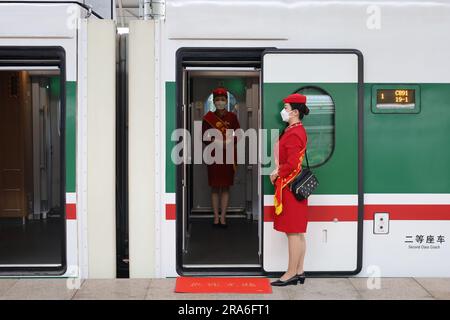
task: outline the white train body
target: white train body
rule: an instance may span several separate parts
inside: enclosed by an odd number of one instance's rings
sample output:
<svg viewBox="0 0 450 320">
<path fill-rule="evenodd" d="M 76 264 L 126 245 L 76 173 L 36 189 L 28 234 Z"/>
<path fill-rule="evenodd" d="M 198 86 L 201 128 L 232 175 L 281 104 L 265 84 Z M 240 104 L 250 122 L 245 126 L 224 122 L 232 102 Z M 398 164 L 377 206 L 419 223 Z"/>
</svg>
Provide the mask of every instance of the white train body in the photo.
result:
<svg viewBox="0 0 450 320">
<path fill-rule="evenodd" d="M 128 71 L 128 261 L 130 278 L 163 277 L 196 274 L 266 275 L 283 271 L 287 264 L 287 243 L 284 235 L 273 230 L 273 194 L 259 165 L 255 167 L 252 193 L 249 197 L 252 219 L 257 221 L 258 261 L 211 264 L 183 262 L 187 235 L 186 198 L 194 184 L 182 186 L 188 168 L 171 164 L 171 130 L 185 126 L 188 106 L 187 79 L 202 79 L 210 73 L 242 75 L 254 81 L 255 129 L 274 128 L 280 123 L 270 98 L 312 84 L 327 89 L 337 106 L 332 160 L 316 168 L 322 187 L 308 200 L 313 212 L 308 226 L 305 270 L 319 276 L 450 277 L 450 169 L 443 164 L 450 163 L 449 141 L 450 95 L 450 44 L 447 39 L 450 28 L 450 3 L 437 1 L 166 1 L 163 19 L 130 22 L 127 57 Z M 67 94 L 66 127 L 73 124 L 74 132 L 66 142 L 65 213 L 66 223 L 63 265 L 49 271 L 21 268 L 4 272 L 0 276 L 49 276 L 95 278 L 115 278 L 117 263 L 116 177 L 116 27 L 114 21 L 86 17 L 86 10 L 74 4 L 28 4 L 0 3 L 0 47 L 61 46 L 65 52 L 66 90 L 73 90 L 73 96 Z M 374 106 L 376 92 L 393 88 L 413 90 L 417 97 L 410 113 L 385 114 Z M 262 51 L 259 61 L 242 62 L 251 49 Z M 350 101 L 345 119 L 337 114 L 346 100 Z M 417 168 L 414 158 L 430 160 Z M 349 168 L 341 164 L 347 153 Z M 241 66 L 231 66 L 230 61 L 241 61 Z M 427 156 L 407 152 L 421 152 L 422 148 Z M 339 193 L 338 183 L 345 185 Z M 380 231 L 380 224 L 389 231 Z M 0 71 L 8 69 L 0 64 Z"/>
</svg>

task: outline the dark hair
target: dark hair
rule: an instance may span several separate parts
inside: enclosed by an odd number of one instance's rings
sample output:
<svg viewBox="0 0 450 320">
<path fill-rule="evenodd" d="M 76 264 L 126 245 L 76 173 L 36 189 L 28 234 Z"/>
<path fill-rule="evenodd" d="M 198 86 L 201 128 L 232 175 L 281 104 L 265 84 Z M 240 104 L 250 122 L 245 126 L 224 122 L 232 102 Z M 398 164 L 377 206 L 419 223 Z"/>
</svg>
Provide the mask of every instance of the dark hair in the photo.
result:
<svg viewBox="0 0 450 320">
<path fill-rule="evenodd" d="M 290 103 L 292 110 L 298 110 L 299 112 L 299 118 L 302 119 L 303 119 L 304 116 L 309 114 L 309 108 L 305 105 L 307 104 L 301 103 Z"/>
</svg>

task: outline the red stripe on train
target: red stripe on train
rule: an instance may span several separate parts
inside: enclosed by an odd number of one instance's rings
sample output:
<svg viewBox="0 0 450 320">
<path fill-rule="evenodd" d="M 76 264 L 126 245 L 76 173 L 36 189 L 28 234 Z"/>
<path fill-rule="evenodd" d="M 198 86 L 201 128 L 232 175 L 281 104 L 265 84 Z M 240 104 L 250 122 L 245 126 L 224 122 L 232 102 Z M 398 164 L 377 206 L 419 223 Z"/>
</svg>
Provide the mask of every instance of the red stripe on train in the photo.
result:
<svg viewBox="0 0 450 320">
<path fill-rule="evenodd" d="M 66 204 L 66 219 L 69 220 L 76 220 L 76 204 Z"/>
<path fill-rule="evenodd" d="M 365 205 L 364 220 L 373 220 L 374 212 L 388 212 L 391 220 L 450 220 L 450 205 L 437 205 L 432 204 L 428 205 Z M 357 221 L 357 215 L 358 211 L 357 206 L 308 206 L 308 221 L 332 221 L 336 219 L 339 221 Z M 176 204 L 166 204 L 166 220 L 176 220 Z M 274 218 L 274 206 L 264 206 L 264 222 L 272 222 Z"/>
<path fill-rule="evenodd" d="M 175 220 L 176 218 L 176 204 L 166 204 L 166 220 Z"/>
<path fill-rule="evenodd" d="M 388 212 L 390 220 L 450 220 L 450 205 L 430 205 L 365 205 L 365 220 L 373 220 L 373 216 L 375 212 Z"/>
<path fill-rule="evenodd" d="M 340 221 L 357 221 L 357 206 L 308 206 L 308 221 L 332 221 L 336 218 Z M 274 206 L 264 206 L 264 222 L 270 222 L 274 220 L 275 211 L 274 210 Z"/>
<path fill-rule="evenodd" d="M 450 205 L 364 205 L 364 220 L 373 220 L 375 212 L 388 212 L 390 220 L 450 220 Z M 333 219 L 337 219 L 339 221 L 357 221 L 357 206 L 308 206 L 308 221 L 333 221 Z M 274 215 L 274 206 L 264 206 L 264 221 L 268 222 L 273 221 Z"/>
</svg>

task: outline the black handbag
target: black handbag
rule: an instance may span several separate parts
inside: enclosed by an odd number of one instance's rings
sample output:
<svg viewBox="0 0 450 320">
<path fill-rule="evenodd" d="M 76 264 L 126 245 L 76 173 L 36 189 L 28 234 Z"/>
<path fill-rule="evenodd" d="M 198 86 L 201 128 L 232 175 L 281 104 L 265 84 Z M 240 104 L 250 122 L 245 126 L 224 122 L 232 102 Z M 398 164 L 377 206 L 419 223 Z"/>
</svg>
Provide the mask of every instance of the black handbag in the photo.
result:
<svg viewBox="0 0 450 320">
<path fill-rule="evenodd" d="M 296 176 L 290 185 L 290 189 L 296 199 L 299 201 L 303 200 L 309 197 L 319 184 L 318 180 L 315 176 L 310 169 L 307 155 L 307 151 L 305 151 L 307 166 L 307 168 L 302 168 L 301 172 Z"/>
</svg>

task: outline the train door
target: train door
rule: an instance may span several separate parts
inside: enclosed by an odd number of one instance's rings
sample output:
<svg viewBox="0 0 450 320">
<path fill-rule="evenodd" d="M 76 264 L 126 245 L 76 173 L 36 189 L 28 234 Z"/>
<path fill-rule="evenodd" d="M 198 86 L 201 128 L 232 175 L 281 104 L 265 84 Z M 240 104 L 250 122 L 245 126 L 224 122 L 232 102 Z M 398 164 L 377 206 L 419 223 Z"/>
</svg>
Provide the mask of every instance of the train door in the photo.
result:
<svg viewBox="0 0 450 320">
<path fill-rule="evenodd" d="M 64 110 L 65 88 L 64 63 L 51 49 L 39 51 L 39 58 L 33 59 L 34 50 L 26 52 L 9 47 L 8 49 L 0 48 L 0 274 L 36 274 L 59 274 L 65 270 L 65 238 L 66 234 L 64 189 Z M 50 55 L 48 59 L 42 58 L 44 51 Z M 27 55 L 27 59 L 20 60 L 22 54 Z"/>
<path fill-rule="evenodd" d="M 191 272 L 204 274 L 237 273 L 247 272 L 254 273 L 260 272 L 262 265 L 261 255 L 262 249 L 261 226 L 261 186 L 259 168 L 256 159 L 250 160 L 249 153 L 258 151 L 251 151 L 250 143 L 258 150 L 258 141 L 257 130 L 260 125 L 260 59 L 262 50 L 236 50 L 228 49 L 225 56 L 220 50 L 204 53 L 193 60 L 186 58 L 189 62 L 179 61 L 178 94 L 181 117 L 178 118 L 178 128 L 185 129 L 183 139 L 185 154 L 184 163 L 178 167 L 177 180 L 177 266 L 179 274 L 185 274 Z M 228 88 L 228 112 L 234 112 L 244 133 L 249 129 L 255 133 L 253 137 L 244 137 L 246 142 L 243 150 L 245 161 L 237 163 L 233 184 L 230 188 L 230 195 L 227 213 L 227 228 L 214 227 L 211 199 L 211 189 L 208 183 L 207 167 L 202 157 L 204 146 L 201 140 L 201 129 L 203 116 L 209 111 L 215 111 L 211 91 L 219 85 Z M 200 164 L 194 157 L 200 153 Z M 201 151 L 195 146 L 199 142 Z M 198 54 L 194 48 L 193 55 Z M 189 137 L 193 143 L 188 143 Z"/>
<path fill-rule="evenodd" d="M 297 91 L 307 96 L 307 103 L 311 113 L 302 120 L 308 134 L 308 155 L 313 172 L 317 175 L 320 185 L 313 195 L 308 199 L 309 211 L 309 222 L 306 235 L 307 249 L 305 260 L 305 271 L 318 274 L 357 274 L 361 267 L 362 247 L 363 192 L 362 187 L 362 101 L 363 97 L 362 56 L 357 50 L 312 50 L 277 49 L 264 51 L 262 59 L 262 88 L 263 124 L 264 129 L 281 128 L 282 124 L 279 113 L 282 107 L 282 98 Z M 273 188 L 266 174 L 263 183 L 265 220 L 263 234 L 263 268 L 267 273 L 285 271 L 288 262 L 287 239 L 285 235 L 273 230 Z M 270 140 L 265 146 L 270 150 L 273 144 Z"/>
<path fill-rule="evenodd" d="M 215 111 L 211 91 L 218 86 L 225 86 L 228 90 L 228 111 L 236 114 L 242 130 L 256 130 L 258 124 L 259 102 L 259 72 L 249 68 L 232 69 L 200 68 L 186 68 L 187 91 L 185 97 L 186 101 L 184 113 L 185 117 L 185 125 L 191 137 L 190 151 L 191 156 L 189 164 L 185 166 L 185 198 L 187 210 L 185 212 L 183 246 L 183 265 L 187 268 L 249 268 L 261 266 L 260 253 L 259 202 L 254 200 L 258 199 L 258 168 L 256 163 L 245 162 L 237 164 L 234 177 L 234 183 L 229 190 L 229 200 L 227 214 L 227 222 L 228 228 L 224 229 L 212 226 L 213 212 L 211 201 L 211 189 L 208 183 L 207 167 L 204 161 L 199 162 L 195 161 L 195 154 L 205 146 L 196 149 L 195 143 L 202 143 L 200 133 L 203 116 L 209 111 Z M 248 143 L 245 148 L 246 159 L 249 159 L 250 147 Z M 253 143 L 258 144 L 256 139 Z"/>
</svg>

